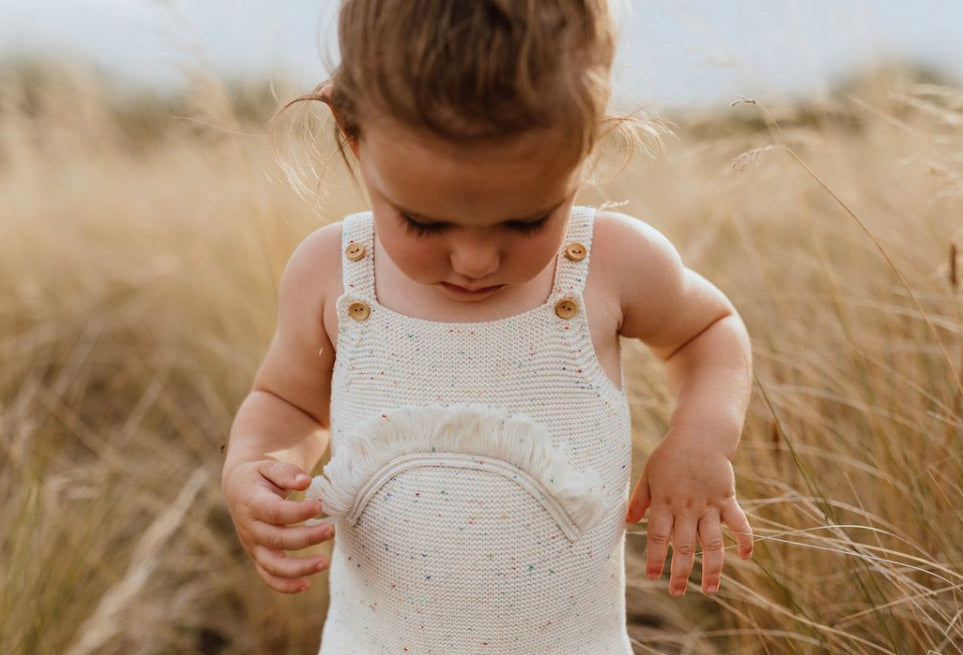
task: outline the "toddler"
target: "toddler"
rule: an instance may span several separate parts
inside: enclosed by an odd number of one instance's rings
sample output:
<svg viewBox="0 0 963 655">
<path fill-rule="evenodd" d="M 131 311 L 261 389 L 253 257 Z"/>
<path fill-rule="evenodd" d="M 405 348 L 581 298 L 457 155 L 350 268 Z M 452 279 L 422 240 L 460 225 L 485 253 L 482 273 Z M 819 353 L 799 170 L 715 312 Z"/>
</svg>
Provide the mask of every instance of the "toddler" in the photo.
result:
<svg viewBox="0 0 963 655">
<path fill-rule="evenodd" d="M 603 0 L 345 0 L 339 16 L 340 63 L 330 80 L 305 99 L 326 102 L 336 119 L 344 155 L 356 163 L 372 209 L 317 230 L 294 251 L 281 281 L 276 335 L 232 426 L 222 485 L 239 537 L 265 583 L 282 593 L 305 591 L 313 574 L 329 569 L 330 603 L 320 646 L 323 655 L 510 653 L 627 655 L 623 559 L 625 524 L 648 516 L 647 575 L 658 579 L 672 545 L 668 591 L 682 596 L 701 543 L 703 593 L 718 591 L 723 563 L 723 522 L 732 530 L 744 559 L 752 553 L 752 532 L 735 496 L 731 459 L 740 435 L 750 391 L 750 348 L 745 328 L 726 296 L 684 265 L 672 245 L 654 229 L 629 216 L 573 205 L 589 156 L 605 127 L 614 32 Z M 640 339 L 663 360 L 677 401 L 668 430 L 630 493 L 631 430 L 619 359 L 619 337 Z M 334 538 L 333 557 L 287 555 Z M 331 461 L 313 481 L 310 476 L 331 438 Z M 308 491 L 302 502 L 286 499 L 293 491 Z"/>
</svg>

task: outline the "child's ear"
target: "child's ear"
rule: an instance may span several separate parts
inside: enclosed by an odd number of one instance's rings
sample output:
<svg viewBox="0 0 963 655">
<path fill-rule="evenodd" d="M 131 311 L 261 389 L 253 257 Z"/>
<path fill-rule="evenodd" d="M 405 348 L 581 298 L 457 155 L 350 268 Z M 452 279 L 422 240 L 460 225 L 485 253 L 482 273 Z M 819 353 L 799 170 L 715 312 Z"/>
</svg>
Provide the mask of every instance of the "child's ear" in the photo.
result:
<svg viewBox="0 0 963 655">
<path fill-rule="evenodd" d="M 359 155 L 359 148 L 356 136 L 352 136 L 353 130 L 349 129 L 342 115 L 332 101 L 334 88 L 333 82 L 329 81 L 321 85 L 316 94 L 317 98 L 324 102 L 329 108 L 347 143 L 357 159 Z"/>
</svg>

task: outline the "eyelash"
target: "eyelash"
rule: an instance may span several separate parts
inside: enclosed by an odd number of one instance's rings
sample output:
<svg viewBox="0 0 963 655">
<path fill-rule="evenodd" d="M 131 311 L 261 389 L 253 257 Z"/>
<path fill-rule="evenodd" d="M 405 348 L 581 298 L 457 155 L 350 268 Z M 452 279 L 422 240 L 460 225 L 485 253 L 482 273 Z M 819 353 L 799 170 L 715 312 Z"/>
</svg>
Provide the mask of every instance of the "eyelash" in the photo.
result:
<svg viewBox="0 0 963 655">
<path fill-rule="evenodd" d="M 425 237 L 435 235 L 441 233 L 447 226 L 443 223 L 422 223 L 414 220 L 406 214 L 402 213 L 399 215 L 402 217 L 406 231 L 420 237 Z"/>
<path fill-rule="evenodd" d="M 548 222 L 551 215 L 549 214 L 537 219 L 533 221 L 521 222 L 511 222 L 507 224 L 510 229 L 521 234 L 531 234 L 540 231 Z"/>
<path fill-rule="evenodd" d="M 406 231 L 420 237 L 426 237 L 439 234 L 448 228 L 447 223 L 423 223 L 416 221 L 406 214 L 402 213 L 400 215 L 404 223 Z M 549 214 L 537 219 L 533 221 L 512 221 L 504 224 L 509 230 L 523 235 L 536 233 L 545 227 L 551 215 Z"/>
</svg>

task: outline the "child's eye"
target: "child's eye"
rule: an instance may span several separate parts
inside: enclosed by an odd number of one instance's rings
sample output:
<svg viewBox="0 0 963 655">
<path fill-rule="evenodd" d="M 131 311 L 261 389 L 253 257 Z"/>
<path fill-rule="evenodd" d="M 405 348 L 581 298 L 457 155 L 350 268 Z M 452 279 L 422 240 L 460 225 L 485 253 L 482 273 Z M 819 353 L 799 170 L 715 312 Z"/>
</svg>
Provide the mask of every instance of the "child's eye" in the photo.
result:
<svg viewBox="0 0 963 655">
<path fill-rule="evenodd" d="M 423 223 L 415 220 L 405 213 L 399 213 L 404 223 L 406 231 L 421 237 L 429 236 L 441 233 L 447 228 L 447 224 L 442 222 L 434 223 Z"/>
<path fill-rule="evenodd" d="M 417 236 L 424 237 L 440 234 L 449 228 L 449 224 L 444 222 L 433 222 L 427 223 L 416 220 L 406 213 L 398 212 L 407 231 Z M 543 229 L 550 219 L 551 213 L 531 221 L 510 221 L 503 223 L 504 227 L 513 232 L 521 234 L 530 234 L 535 233 Z"/>
<path fill-rule="evenodd" d="M 540 231 L 548 222 L 551 215 L 550 214 L 531 221 L 511 221 L 505 224 L 512 231 L 523 234 L 530 234 Z"/>
</svg>

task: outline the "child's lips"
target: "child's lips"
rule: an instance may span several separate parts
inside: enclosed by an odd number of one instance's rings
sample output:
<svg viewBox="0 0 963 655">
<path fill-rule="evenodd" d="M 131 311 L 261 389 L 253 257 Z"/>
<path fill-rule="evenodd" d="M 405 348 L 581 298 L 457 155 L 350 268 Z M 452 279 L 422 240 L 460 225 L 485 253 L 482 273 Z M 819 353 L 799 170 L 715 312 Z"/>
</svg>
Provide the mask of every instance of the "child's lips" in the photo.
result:
<svg viewBox="0 0 963 655">
<path fill-rule="evenodd" d="M 482 287 L 471 288 L 444 282 L 442 282 L 442 286 L 450 292 L 460 295 L 471 296 L 481 296 L 493 293 L 503 287 L 505 285 L 497 285 Z"/>
</svg>

